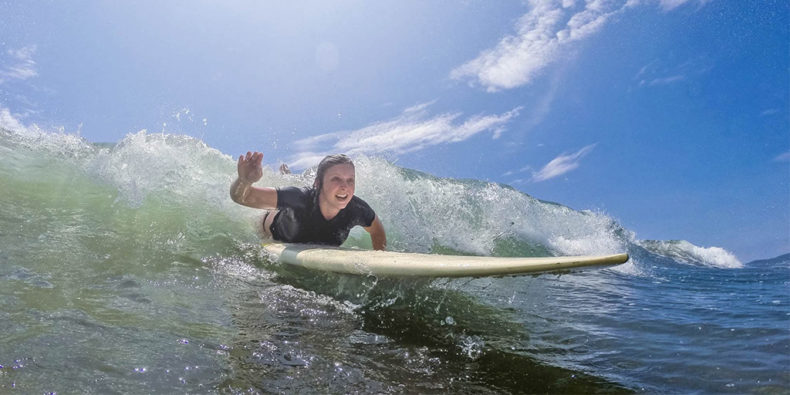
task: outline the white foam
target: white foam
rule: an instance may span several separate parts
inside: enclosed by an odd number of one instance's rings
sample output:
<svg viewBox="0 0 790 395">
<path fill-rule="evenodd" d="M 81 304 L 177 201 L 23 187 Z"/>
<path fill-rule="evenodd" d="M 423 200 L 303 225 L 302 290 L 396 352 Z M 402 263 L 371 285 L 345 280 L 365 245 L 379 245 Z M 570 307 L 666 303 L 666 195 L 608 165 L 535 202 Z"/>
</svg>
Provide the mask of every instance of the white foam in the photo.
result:
<svg viewBox="0 0 790 395">
<path fill-rule="evenodd" d="M 576 211 L 564 206 L 542 202 L 516 190 L 497 184 L 465 180 L 443 179 L 416 173 L 411 175 L 382 160 L 366 158 L 357 158 L 357 193 L 371 204 L 385 223 L 388 232 L 394 234 L 398 248 L 427 251 L 437 244 L 465 252 L 484 255 L 491 254 L 497 240 L 509 237 L 542 245 L 558 254 L 567 255 L 605 254 L 625 251 L 632 234 L 624 230 L 611 218 L 599 213 Z"/>
<path fill-rule="evenodd" d="M 472 254 L 489 255 L 493 253 L 498 241 L 508 239 L 540 246 L 557 255 L 590 255 L 625 252 L 632 243 L 683 263 L 735 269 L 744 266 L 733 254 L 719 247 L 699 247 L 685 241 L 641 241 L 605 213 L 577 211 L 561 205 L 541 201 L 507 186 L 479 181 L 444 179 L 402 169 L 382 159 L 357 157 L 357 195 L 369 202 L 386 226 L 390 249 L 428 253 L 437 245 Z M 114 147 L 98 147 L 73 134 L 41 131 L 37 126 L 25 126 L 4 109 L 0 108 L 4 128 L 15 127 L 3 145 L 28 147 L 35 152 L 53 153 L 83 169 L 87 175 L 116 187 L 122 199 L 133 207 L 141 205 L 150 194 L 167 195 L 177 204 L 197 204 L 216 208 L 234 221 L 240 218 L 256 219 L 261 213 L 236 205 L 228 198 L 228 187 L 236 176 L 235 158 L 207 146 L 201 140 L 186 136 L 142 131 L 130 134 Z M 282 175 L 264 166 L 264 175 L 258 186 L 312 185 L 315 172 L 311 168 L 301 174 Z M 361 240 L 368 236 L 358 227 L 351 235 Z"/>
<path fill-rule="evenodd" d="M 63 127 L 47 130 L 43 129 L 36 124 L 26 125 L 15 117 L 7 108 L 0 108 L 0 129 L 7 132 L 8 141 L 3 142 L 12 146 L 20 146 L 31 150 L 42 151 L 60 158 L 82 158 L 91 154 L 94 150 L 93 146 L 75 133 L 67 133 Z"/>
<path fill-rule="evenodd" d="M 198 197 L 217 199 L 214 191 L 223 190 L 225 197 L 231 178 L 229 172 L 233 170 L 233 162 L 230 157 L 205 145 L 202 141 L 188 136 L 157 133 L 149 133 L 145 130 L 129 135 L 112 148 L 103 150 L 85 165 L 87 170 L 116 186 L 126 199 L 133 205 L 139 205 L 149 193 L 166 191 L 190 199 Z"/>
<path fill-rule="evenodd" d="M 742 262 L 730 252 L 720 247 L 701 247 L 684 240 L 678 241 L 639 241 L 637 244 L 656 254 L 661 255 L 682 263 L 723 268 L 743 268 Z"/>
</svg>

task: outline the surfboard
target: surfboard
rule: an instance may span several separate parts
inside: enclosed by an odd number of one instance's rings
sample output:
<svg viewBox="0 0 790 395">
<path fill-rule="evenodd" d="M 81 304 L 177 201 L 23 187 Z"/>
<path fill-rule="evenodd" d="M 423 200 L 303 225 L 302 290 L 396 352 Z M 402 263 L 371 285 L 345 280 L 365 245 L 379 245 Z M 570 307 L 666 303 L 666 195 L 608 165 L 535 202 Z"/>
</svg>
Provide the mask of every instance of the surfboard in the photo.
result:
<svg viewBox="0 0 790 395">
<path fill-rule="evenodd" d="M 263 243 L 264 249 L 275 257 L 277 262 L 318 270 L 345 274 L 402 277 L 472 277 L 518 275 L 564 271 L 588 267 L 604 267 L 622 264 L 630 258 L 627 254 L 595 256 L 529 257 L 498 257 L 447 255 L 366 250 L 301 244 L 279 243 Z"/>
</svg>

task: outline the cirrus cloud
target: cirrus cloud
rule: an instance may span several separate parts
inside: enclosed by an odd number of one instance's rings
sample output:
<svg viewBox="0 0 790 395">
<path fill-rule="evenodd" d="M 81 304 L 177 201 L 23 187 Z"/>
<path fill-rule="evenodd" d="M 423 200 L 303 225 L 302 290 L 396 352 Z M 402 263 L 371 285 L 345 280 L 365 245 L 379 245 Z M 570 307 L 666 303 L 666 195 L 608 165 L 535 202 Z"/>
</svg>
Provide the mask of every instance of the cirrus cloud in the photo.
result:
<svg viewBox="0 0 790 395">
<path fill-rule="evenodd" d="M 545 165 L 542 169 L 537 172 L 533 173 L 532 181 L 539 182 L 554 178 L 569 172 L 579 167 L 581 159 L 594 149 L 597 144 L 592 144 L 584 147 L 575 153 L 571 154 L 562 154 L 555 158 Z"/>
<path fill-rule="evenodd" d="M 3 62 L 7 65 L 0 66 L 0 85 L 10 80 L 25 80 L 37 76 L 36 63 L 33 58 L 37 48 L 35 45 L 32 45 L 17 49 L 10 49 L 5 52 L 8 60 Z"/>
<path fill-rule="evenodd" d="M 468 79 L 471 83 L 481 85 L 490 92 L 514 88 L 531 83 L 550 65 L 569 56 L 579 43 L 595 35 L 615 16 L 631 8 L 645 4 L 657 4 L 664 12 L 668 12 L 688 3 L 695 3 L 702 7 L 711 0 L 587 0 L 583 1 L 569 0 L 530 0 L 528 12 L 518 19 L 515 27 L 516 32 L 503 38 L 492 48 L 484 50 L 478 57 L 451 70 L 450 77 L 457 80 Z"/>
<path fill-rule="evenodd" d="M 454 69 L 449 76 L 454 79 L 470 78 L 482 85 L 490 92 L 517 87 L 532 82 L 545 67 L 564 56 L 571 45 L 597 32 L 611 16 L 625 9 L 629 4 L 625 1 L 587 1 L 579 7 L 574 1 L 549 1 L 531 0 L 530 11 L 519 19 L 516 26 L 517 33 L 503 38 L 494 48 L 483 51 L 478 57 Z"/>
<path fill-rule="evenodd" d="M 291 158 L 290 165 L 297 168 L 304 168 L 314 165 L 329 152 L 342 152 L 352 155 L 372 155 L 390 153 L 397 155 L 421 150 L 435 145 L 461 142 L 481 133 L 490 131 L 493 139 L 499 138 L 504 131 L 507 123 L 518 115 L 522 108 L 518 107 L 501 114 L 472 116 L 464 119 L 462 113 L 458 112 L 431 116 L 426 109 L 434 102 L 428 102 L 408 108 L 399 116 L 391 120 L 375 123 L 357 130 L 336 132 L 314 136 L 297 141 L 295 145 L 300 153 Z"/>
<path fill-rule="evenodd" d="M 777 162 L 790 162 L 790 151 L 788 151 L 786 152 L 781 154 L 774 158 L 774 161 Z"/>
</svg>

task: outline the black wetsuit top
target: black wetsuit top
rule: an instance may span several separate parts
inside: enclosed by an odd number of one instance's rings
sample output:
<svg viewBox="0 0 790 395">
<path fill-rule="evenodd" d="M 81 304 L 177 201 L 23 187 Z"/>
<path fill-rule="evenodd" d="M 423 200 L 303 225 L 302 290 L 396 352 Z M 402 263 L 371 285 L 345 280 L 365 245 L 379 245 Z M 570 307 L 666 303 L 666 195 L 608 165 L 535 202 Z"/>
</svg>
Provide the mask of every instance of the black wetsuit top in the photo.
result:
<svg viewBox="0 0 790 395">
<path fill-rule="evenodd" d="M 314 188 L 284 187 L 286 188 L 277 188 L 277 207 L 279 211 L 275 217 L 270 228 L 272 236 L 275 240 L 287 242 L 323 244 L 339 246 L 346 240 L 351 229 L 358 225 L 365 227 L 371 226 L 375 218 L 375 213 L 368 204 L 357 196 L 353 196 L 346 207 L 340 211 L 335 217 L 328 221 L 323 217 L 318 206 L 317 195 L 318 191 Z"/>
</svg>

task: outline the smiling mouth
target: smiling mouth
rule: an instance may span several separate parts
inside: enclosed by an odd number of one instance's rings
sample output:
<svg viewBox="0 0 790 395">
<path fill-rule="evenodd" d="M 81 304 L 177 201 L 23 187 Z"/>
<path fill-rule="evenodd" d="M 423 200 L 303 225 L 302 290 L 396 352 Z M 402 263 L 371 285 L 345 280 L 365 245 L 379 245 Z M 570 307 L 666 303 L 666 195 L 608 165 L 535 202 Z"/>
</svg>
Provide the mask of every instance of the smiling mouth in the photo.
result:
<svg viewBox="0 0 790 395">
<path fill-rule="evenodd" d="M 338 200 L 343 201 L 347 199 L 349 195 L 347 194 L 344 194 L 340 195 L 335 195 L 335 196 Z"/>
</svg>

